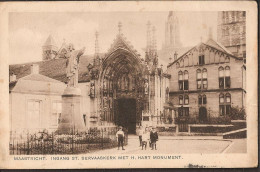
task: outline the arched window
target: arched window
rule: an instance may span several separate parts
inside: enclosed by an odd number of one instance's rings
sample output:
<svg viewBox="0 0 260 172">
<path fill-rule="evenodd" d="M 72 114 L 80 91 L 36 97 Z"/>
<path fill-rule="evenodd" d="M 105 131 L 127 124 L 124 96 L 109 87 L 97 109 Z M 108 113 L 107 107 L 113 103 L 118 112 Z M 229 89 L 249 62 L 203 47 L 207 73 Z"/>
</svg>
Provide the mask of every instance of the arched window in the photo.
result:
<svg viewBox="0 0 260 172">
<path fill-rule="evenodd" d="M 199 69 L 197 69 L 197 89 L 201 89 L 201 80 L 202 82 L 201 70 Z"/>
<path fill-rule="evenodd" d="M 203 104 L 207 104 L 207 99 L 206 95 L 203 95 Z"/>
<path fill-rule="evenodd" d="M 179 97 L 179 104 L 182 105 L 183 103 L 183 96 L 181 94 Z"/>
<path fill-rule="evenodd" d="M 231 102 L 231 95 L 228 93 L 226 93 L 225 99 L 226 101 L 225 102 L 230 104 Z"/>
<path fill-rule="evenodd" d="M 222 88 L 223 90 L 224 86 L 224 68 L 223 67 L 219 67 L 218 72 L 219 70 L 219 88 Z"/>
<path fill-rule="evenodd" d="M 201 105 L 202 103 L 202 96 L 200 94 L 198 97 L 198 104 Z"/>
<path fill-rule="evenodd" d="M 207 69 L 204 68 L 202 72 L 202 76 L 203 82 L 202 80 L 203 88 L 204 89 L 206 89 L 208 84 L 207 79 Z"/>
<path fill-rule="evenodd" d="M 228 115 L 230 115 L 231 111 L 231 95 L 230 93 L 226 93 L 224 97 L 224 94 L 221 93 L 220 95 L 219 110 L 221 116 Z"/>
<path fill-rule="evenodd" d="M 207 104 L 207 100 L 206 95 L 199 95 L 198 97 L 198 101 L 199 105 L 206 104 Z"/>
<path fill-rule="evenodd" d="M 230 88 L 231 83 L 230 80 L 230 68 L 231 67 L 227 66 L 225 68 L 225 86 L 226 88 Z"/>
<path fill-rule="evenodd" d="M 189 104 L 189 99 L 188 95 L 185 95 L 184 98 L 184 103 L 185 105 Z"/>
<path fill-rule="evenodd" d="M 183 90 L 183 75 L 182 71 L 179 71 L 178 76 L 179 86 L 179 90 Z"/>
<path fill-rule="evenodd" d="M 184 72 L 184 84 L 183 82 L 184 86 L 184 90 L 188 90 L 189 88 L 188 80 L 189 76 L 188 72 L 186 69 Z"/>
<path fill-rule="evenodd" d="M 219 103 L 222 104 L 224 103 L 224 94 L 221 93 L 219 96 Z"/>
<path fill-rule="evenodd" d="M 225 97 L 225 101 L 226 115 L 230 115 L 231 109 L 231 95 L 228 93 L 226 93 Z"/>
</svg>

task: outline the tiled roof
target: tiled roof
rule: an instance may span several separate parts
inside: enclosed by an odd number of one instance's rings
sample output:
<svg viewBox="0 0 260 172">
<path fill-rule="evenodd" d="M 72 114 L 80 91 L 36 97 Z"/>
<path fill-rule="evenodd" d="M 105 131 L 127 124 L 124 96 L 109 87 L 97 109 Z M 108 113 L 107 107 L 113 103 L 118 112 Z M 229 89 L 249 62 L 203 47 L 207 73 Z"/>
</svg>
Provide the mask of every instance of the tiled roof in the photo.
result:
<svg viewBox="0 0 260 172">
<path fill-rule="evenodd" d="M 39 66 L 39 74 L 43 75 L 62 82 L 67 82 L 66 71 L 66 59 L 53 59 L 51 60 L 43 61 L 27 63 L 25 64 L 20 64 L 10 65 L 9 68 L 9 74 L 15 73 L 17 79 L 19 79 L 28 75 L 31 73 L 31 65 L 34 64 L 38 64 Z M 88 75 L 88 71 L 87 67 L 90 62 L 92 62 L 93 56 L 87 56 L 85 55 L 80 58 L 79 75 L 79 82 L 87 82 L 90 80 L 90 76 Z"/>
</svg>

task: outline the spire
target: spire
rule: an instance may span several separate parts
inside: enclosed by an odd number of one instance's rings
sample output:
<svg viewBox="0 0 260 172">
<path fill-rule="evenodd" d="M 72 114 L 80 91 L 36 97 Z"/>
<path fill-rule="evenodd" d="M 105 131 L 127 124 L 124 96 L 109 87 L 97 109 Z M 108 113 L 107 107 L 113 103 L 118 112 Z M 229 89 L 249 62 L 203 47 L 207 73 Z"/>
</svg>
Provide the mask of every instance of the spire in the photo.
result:
<svg viewBox="0 0 260 172">
<path fill-rule="evenodd" d="M 95 55 L 97 56 L 99 53 L 99 41 L 98 40 L 99 34 L 97 30 L 95 33 Z"/>
<path fill-rule="evenodd" d="M 122 23 L 120 21 L 118 24 L 118 31 L 120 36 L 122 33 L 121 34 L 122 30 Z"/>
<path fill-rule="evenodd" d="M 45 43 L 44 46 L 55 46 L 56 48 L 56 43 L 53 38 L 51 34 L 50 34 Z"/>
<path fill-rule="evenodd" d="M 212 27 L 209 27 L 209 36 L 208 34 L 209 39 L 212 39 Z"/>
<path fill-rule="evenodd" d="M 145 51 L 149 52 L 151 49 L 151 25 L 150 21 L 148 21 L 147 26 L 147 50 Z"/>
<path fill-rule="evenodd" d="M 156 29 L 154 25 L 152 31 L 153 35 L 152 46 L 152 50 L 156 52 L 157 50 L 157 46 L 156 33 Z"/>
</svg>

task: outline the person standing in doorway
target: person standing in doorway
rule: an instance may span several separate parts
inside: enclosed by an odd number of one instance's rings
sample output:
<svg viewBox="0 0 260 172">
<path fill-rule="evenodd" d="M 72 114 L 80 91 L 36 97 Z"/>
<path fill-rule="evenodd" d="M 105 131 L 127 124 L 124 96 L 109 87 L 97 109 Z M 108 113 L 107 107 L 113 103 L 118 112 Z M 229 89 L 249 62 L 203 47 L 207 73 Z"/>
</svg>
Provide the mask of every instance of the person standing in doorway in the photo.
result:
<svg viewBox="0 0 260 172">
<path fill-rule="evenodd" d="M 153 127 L 151 132 L 150 133 L 150 138 L 152 150 L 155 150 L 153 149 L 157 150 L 156 145 L 156 141 L 158 141 L 158 133 L 156 131 L 155 127 Z"/>
<path fill-rule="evenodd" d="M 122 128 L 120 125 L 118 132 L 117 130 L 116 136 L 118 143 L 118 151 L 120 148 L 120 144 L 122 146 L 122 150 L 125 150 L 123 146 L 124 136 L 124 131 L 123 133 Z"/>
</svg>

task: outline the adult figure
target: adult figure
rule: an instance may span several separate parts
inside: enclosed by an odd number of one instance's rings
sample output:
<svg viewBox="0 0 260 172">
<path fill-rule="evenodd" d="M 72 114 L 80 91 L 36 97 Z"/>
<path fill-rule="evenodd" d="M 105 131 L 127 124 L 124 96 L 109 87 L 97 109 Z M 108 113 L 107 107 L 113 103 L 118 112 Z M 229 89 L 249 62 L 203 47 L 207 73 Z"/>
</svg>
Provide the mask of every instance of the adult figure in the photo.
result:
<svg viewBox="0 0 260 172">
<path fill-rule="evenodd" d="M 142 135 L 144 131 L 143 132 L 143 127 L 141 126 L 139 126 L 139 130 L 138 128 L 137 134 L 139 137 L 140 148 L 142 145 Z"/>
<path fill-rule="evenodd" d="M 157 150 L 156 145 L 156 141 L 158 141 L 158 134 L 155 128 L 156 127 L 153 127 L 151 132 L 150 133 L 150 138 L 152 150 L 155 150 L 153 149 Z"/>
<path fill-rule="evenodd" d="M 78 83 L 78 77 L 79 63 L 80 57 L 84 54 L 85 48 L 84 46 L 81 50 L 76 50 L 74 49 L 74 45 L 70 43 L 68 47 L 68 51 L 67 52 L 65 55 L 66 59 L 67 59 L 66 64 L 66 75 L 68 79 L 68 86 L 71 87 L 76 87 Z"/>
<path fill-rule="evenodd" d="M 120 148 L 120 146 L 122 146 L 122 150 L 125 150 L 123 146 L 124 137 L 125 137 L 124 133 L 121 126 L 120 125 L 118 132 L 117 130 L 116 136 L 118 143 L 118 151 Z"/>
</svg>

